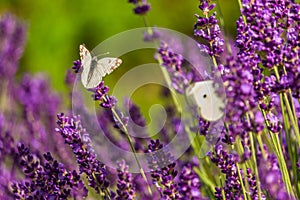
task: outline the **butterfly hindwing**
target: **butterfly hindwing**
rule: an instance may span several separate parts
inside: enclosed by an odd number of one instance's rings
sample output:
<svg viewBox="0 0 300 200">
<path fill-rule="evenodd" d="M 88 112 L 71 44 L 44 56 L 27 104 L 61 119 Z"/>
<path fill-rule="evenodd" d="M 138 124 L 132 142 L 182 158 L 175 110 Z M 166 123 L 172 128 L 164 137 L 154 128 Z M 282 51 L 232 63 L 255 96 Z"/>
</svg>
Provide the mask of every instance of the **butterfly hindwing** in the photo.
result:
<svg viewBox="0 0 300 200">
<path fill-rule="evenodd" d="M 114 71 L 115 69 L 121 65 L 122 61 L 122 60 L 118 58 L 106 57 L 107 58 L 103 58 L 99 60 L 98 59 L 98 63 L 97 67 L 101 68 L 101 71 L 103 71 L 103 76 L 107 75 Z"/>
</svg>

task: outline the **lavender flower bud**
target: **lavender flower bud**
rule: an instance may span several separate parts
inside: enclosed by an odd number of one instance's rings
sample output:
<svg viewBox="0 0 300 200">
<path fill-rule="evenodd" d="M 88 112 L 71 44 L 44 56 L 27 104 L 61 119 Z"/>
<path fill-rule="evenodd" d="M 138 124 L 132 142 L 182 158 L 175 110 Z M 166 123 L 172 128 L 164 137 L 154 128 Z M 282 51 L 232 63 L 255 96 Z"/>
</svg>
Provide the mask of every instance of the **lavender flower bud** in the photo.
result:
<svg viewBox="0 0 300 200">
<path fill-rule="evenodd" d="M 134 12 L 135 14 L 139 15 L 143 15 L 147 14 L 150 10 L 151 7 L 149 3 L 145 0 L 130 0 L 127 2 L 131 3 L 135 5 Z"/>
</svg>

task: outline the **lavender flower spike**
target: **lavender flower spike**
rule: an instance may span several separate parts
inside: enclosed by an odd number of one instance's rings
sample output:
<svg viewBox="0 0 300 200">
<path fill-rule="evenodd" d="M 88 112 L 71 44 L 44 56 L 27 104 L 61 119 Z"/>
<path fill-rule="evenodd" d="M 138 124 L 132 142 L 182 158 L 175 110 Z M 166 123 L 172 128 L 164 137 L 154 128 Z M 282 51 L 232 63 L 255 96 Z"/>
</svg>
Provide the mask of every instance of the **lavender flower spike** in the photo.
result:
<svg viewBox="0 0 300 200">
<path fill-rule="evenodd" d="M 81 174 L 84 173 L 86 174 L 89 184 L 92 187 L 99 193 L 100 192 L 103 196 L 107 196 L 107 188 L 109 183 L 106 179 L 107 173 L 105 165 L 100 162 L 96 157 L 93 151 L 87 149 L 91 148 L 85 143 L 83 141 L 82 137 L 85 132 L 81 127 L 81 123 L 78 117 L 67 117 L 62 113 L 57 115 L 58 120 L 57 122 L 58 128 L 55 130 L 60 133 L 63 137 L 65 139 L 65 143 L 69 145 L 72 149 L 72 150 L 76 157 L 76 160 L 79 166 L 79 170 Z"/>
<path fill-rule="evenodd" d="M 172 164 L 165 165 L 174 159 L 172 157 L 169 153 L 166 153 L 162 150 L 163 146 L 160 142 L 159 140 L 153 141 L 152 139 L 151 142 L 148 146 L 148 153 L 150 153 L 149 166 L 151 170 L 151 175 L 153 182 L 156 186 L 160 192 L 163 199 L 173 200 L 181 198 L 180 197 L 180 195 L 177 189 L 177 185 L 174 180 L 177 175 L 178 171 L 175 168 L 176 163 L 174 162 L 170 163 Z"/>
<path fill-rule="evenodd" d="M 135 199 L 135 189 L 133 185 L 133 181 L 132 174 L 128 172 L 128 164 L 127 166 L 124 160 L 123 160 L 119 162 L 118 163 L 118 168 L 117 170 L 118 174 L 117 191 L 117 195 L 116 200 L 122 200 L 124 199 L 131 200 Z"/>
</svg>

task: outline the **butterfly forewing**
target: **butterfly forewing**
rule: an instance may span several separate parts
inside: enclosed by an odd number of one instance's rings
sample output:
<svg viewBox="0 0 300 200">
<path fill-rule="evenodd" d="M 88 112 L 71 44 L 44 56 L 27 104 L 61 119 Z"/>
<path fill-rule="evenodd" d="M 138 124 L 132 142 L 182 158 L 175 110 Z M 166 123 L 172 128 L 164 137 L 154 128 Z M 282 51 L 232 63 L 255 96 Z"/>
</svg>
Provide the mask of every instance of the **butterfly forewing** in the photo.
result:
<svg viewBox="0 0 300 200">
<path fill-rule="evenodd" d="M 80 51 L 80 56 L 81 64 L 83 68 L 84 69 L 90 66 L 91 65 L 92 57 L 91 53 L 89 51 L 84 45 L 80 45 L 79 49 Z"/>
</svg>

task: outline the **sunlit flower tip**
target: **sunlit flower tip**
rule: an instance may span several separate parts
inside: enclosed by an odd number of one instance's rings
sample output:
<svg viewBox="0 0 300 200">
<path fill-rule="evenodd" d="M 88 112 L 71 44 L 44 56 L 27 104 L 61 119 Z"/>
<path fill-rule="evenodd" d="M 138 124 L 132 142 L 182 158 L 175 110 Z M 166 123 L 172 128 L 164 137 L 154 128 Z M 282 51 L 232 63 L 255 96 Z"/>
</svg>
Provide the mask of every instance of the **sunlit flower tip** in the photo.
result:
<svg viewBox="0 0 300 200">
<path fill-rule="evenodd" d="M 200 3 L 199 8 L 199 9 L 203 11 L 204 14 L 206 14 L 212 10 L 215 6 L 215 4 L 209 4 L 208 1 L 204 0 L 200 0 L 201 5 Z"/>
<path fill-rule="evenodd" d="M 81 67 L 81 65 L 82 65 L 80 60 L 77 60 L 73 62 L 73 64 L 72 68 L 76 74 L 77 73 L 80 71 Z"/>
</svg>

